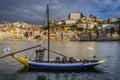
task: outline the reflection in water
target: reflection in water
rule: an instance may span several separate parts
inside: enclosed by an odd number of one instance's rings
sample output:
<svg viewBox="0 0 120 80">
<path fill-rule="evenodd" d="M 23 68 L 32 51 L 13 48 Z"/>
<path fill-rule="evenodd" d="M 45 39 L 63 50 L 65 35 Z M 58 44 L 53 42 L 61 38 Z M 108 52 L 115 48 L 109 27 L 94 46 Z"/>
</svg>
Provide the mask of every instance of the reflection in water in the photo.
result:
<svg viewBox="0 0 120 80">
<path fill-rule="evenodd" d="M 47 70 L 39 69 L 40 70 L 36 69 L 32 69 L 25 67 L 21 69 L 16 72 L 17 73 L 12 74 L 14 78 L 19 79 L 20 77 L 21 80 L 25 78 L 24 76 L 26 76 L 26 79 L 27 80 L 28 80 L 30 79 L 28 78 L 27 77 L 27 76 L 32 75 L 30 77 L 32 77 L 32 79 L 29 80 L 33 80 L 63 80 L 61 79 L 66 80 L 76 80 L 80 78 L 80 75 L 87 74 L 85 75 L 93 73 L 91 74 L 103 74 L 104 73 L 101 69 L 97 68 L 84 68 L 76 70 L 53 70 L 55 71 L 51 70 Z"/>
<path fill-rule="evenodd" d="M 66 69 L 64 70 L 60 69 L 62 70 L 57 69 L 59 70 L 49 69 L 45 69 L 31 68 L 25 67 L 17 71 L 17 73 L 25 74 L 29 72 L 51 72 L 49 73 L 54 72 L 54 73 L 59 72 L 63 73 L 66 72 L 73 72 L 77 73 L 82 72 L 86 72 L 99 73 L 103 73 L 103 71 L 99 68 L 95 67 L 87 68 L 73 69 Z"/>
</svg>

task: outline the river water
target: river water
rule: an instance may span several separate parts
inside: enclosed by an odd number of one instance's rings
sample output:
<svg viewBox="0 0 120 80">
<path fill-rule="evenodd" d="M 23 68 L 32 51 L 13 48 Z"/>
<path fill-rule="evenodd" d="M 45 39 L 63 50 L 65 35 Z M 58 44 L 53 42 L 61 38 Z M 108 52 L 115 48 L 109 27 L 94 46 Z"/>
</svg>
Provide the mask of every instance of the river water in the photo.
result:
<svg viewBox="0 0 120 80">
<path fill-rule="evenodd" d="M 72 56 L 76 58 L 85 59 L 92 59 L 94 55 L 96 55 L 98 59 L 102 59 L 105 57 L 110 56 L 110 60 L 107 62 L 97 66 L 95 68 L 89 69 L 80 70 L 74 71 L 52 71 L 40 70 L 38 71 L 34 70 L 30 70 L 27 68 L 26 68 L 21 64 L 15 60 L 11 57 L 7 57 L 2 59 L 0 59 L 0 80 L 120 80 L 120 42 L 51 42 L 51 46 L 50 49 L 63 54 L 69 57 Z M 35 43 L 33 42 L 0 42 L 0 56 L 1 56 L 5 55 L 3 49 L 8 47 L 11 48 L 11 52 L 13 52 L 24 49 L 24 48 L 28 48 L 35 45 Z M 22 57 L 26 56 L 32 58 L 34 58 L 34 53 L 35 49 L 31 50 L 30 50 L 16 54 L 17 56 Z M 50 58 L 54 58 L 59 55 L 57 55 L 52 53 L 49 54 L 51 54 Z M 91 47 L 95 48 L 91 50 L 87 49 L 89 48 Z M 45 58 L 47 58 L 47 54 L 45 54 Z M 46 41 L 45 43 L 47 44 Z M 46 46 L 47 48 L 47 45 Z"/>
</svg>

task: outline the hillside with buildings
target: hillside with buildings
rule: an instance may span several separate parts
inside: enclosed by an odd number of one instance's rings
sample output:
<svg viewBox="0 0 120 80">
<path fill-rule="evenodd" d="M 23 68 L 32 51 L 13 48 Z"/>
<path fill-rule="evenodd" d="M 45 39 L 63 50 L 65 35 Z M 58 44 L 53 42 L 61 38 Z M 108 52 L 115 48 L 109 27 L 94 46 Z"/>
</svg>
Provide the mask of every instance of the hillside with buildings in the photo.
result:
<svg viewBox="0 0 120 80">
<path fill-rule="evenodd" d="M 11 40 L 20 39 L 33 38 L 34 35 L 39 35 L 39 31 L 40 27 L 43 27 L 41 25 L 27 24 L 28 23 L 17 21 L 19 22 L 7 22 L 7 20 L 4 24 L 0 24 L 0 40 Z"/>
<path fill-rule="evenodd" d="M 91 14 L 90 16 L 86 16 L 80 12 L 73 12 L 69 14 L 67 19 L 65 20 L 50 20 L 50 33 L 51 37 L 49 37 L 53 40 L 99 40 L 103 39 L 107 40 L 114 39 L 119 39 L 120 33 L 120 18 L 109 18 L 109 19 L 105 21 Z M 47 39 L 47 28 L 46 28 L 42 25 L 27 24 L 27 23 L 19 21 L 17 22 L 9 22 L 5 21 L 4 24 L 0 24 L 0 40 L 29 40 L 34 39 L 34 37 L 39 35 L 42 40 Z"/>
<path fill-rule="evenodd" d="M 74 40 L 95 40 L 104 39 L 102 40 L 118 39 L 120 34 L 120 18 L 110 18 L 107 20 L 102 20 L 96 16 L 92 15 L 92 14 L 89 16 L 85 16 L 83 13 L 79 12 L 73 12 L 69 14 L 67 19 L 65 20 L 50 20 L 51 26 L 51 28 L 54 24 L 54 27 L 52 31 L 59 32 L 56 30 L 61 30 L 61 38 L 71 40 L 71 39 Z"/>
</svg>

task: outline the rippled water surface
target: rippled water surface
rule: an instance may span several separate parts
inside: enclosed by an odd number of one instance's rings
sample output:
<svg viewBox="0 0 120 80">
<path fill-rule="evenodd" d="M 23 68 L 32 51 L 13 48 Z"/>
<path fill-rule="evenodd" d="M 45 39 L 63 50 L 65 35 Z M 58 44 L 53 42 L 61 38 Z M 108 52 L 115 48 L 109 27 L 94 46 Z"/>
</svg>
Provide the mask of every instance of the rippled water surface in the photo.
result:
<svg viewBox="0 0 120 80">
<path fill-rule="evenodd" d="M 21 64 L 15 60 L 11 57 L 7 57 L 3 59 L 0 59 L 0 80 L 120 80 L 120 42 L 51 42 L 51 50 L 62 53 L 63 54 L 68 56 L 68 57 L 72 56 L 76 58 L 85 59 L 92 59 L 94 54 L 95 55 L 96 55 L 98 59 L 102 59 L 107 56 L 110 56 L 110 60 L 107 62 L 103 64 L 99 65 L 94 68 L 90 69 L 84 69 L 73 71 L 57 71 L 39 70 L 31 70 L 27 68 L 26 68 Z M 3 49 L 9 47 L 11 48 L 11 52 L 13 52 L 24 49 L 25 48 L 30 48 L 28 47 L 33 46 L 36 44 L 33 42 L 0 42 L 0 56 L 1 56 L 5 55 L 3 51 Z M 34 49 L 32 50 L 26 51 L 15 55 L 22 57 L 26 56 L 32 58 L 34 58 Z M 50 58 L 54 58 L 59 55 L 57 55 L 52 53 L 51 54 Z M 88 47 L 92 47 L 95 49 L 93 50 L 88 50 Z M 46 53 L 45 58 L 47 58 L 47 54 Z"/>
</svg>

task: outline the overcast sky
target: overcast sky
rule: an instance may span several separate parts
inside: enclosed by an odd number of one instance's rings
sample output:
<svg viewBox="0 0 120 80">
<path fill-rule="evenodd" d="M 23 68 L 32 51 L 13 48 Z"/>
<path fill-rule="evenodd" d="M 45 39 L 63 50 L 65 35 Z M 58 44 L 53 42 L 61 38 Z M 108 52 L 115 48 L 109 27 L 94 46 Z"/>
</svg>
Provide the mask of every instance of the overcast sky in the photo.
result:
<svg viewBox="0 0 120 80">
<path fill-rule="evenodd" d="M 23 21 L 28 23 L 39 24 L 43 23 L 45 12 L 46 8 L 46 4 L 49 4 L 50 10 L 50 16 L 51 18 L 62 19 L 67 19 L 68 14 L 71 12 L 81 12 L 86 16 L 90 16 L 88 15 L 92 14 L 100 18 L 105 20 L 109 18 L 110 17 L 119 17 L 120 19 L 120 0 L 0 0 L 0 23 L 2 23 L 4 21 Z"/>
</svg>

